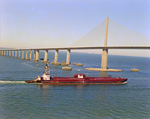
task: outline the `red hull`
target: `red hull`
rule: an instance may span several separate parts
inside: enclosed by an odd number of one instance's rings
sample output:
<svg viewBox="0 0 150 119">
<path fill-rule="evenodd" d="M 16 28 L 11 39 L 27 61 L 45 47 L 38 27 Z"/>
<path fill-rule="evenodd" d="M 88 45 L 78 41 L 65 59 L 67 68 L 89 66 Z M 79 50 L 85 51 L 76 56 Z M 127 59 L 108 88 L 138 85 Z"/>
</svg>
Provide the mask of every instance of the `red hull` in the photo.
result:
<svg viewBox="0 0 150 119">
<path fill-rule="evenodd" d="M 127 79 L 123 78 L 125 79 L 121 78 L 117 78 L 105 77 L 88 77 L 81 79 L 76 78 L 72 77 L 55 77 L 50 80 L 48 81 L 41 81 L 42 84 L 57 85 L 71 85 L 86 84 L 84 85 L 91 84 L 123 84 L 127 83 Z"/>
<path fill-rule="evenodd" d="M 74 77 L 53 77 L 49 80 L 40 80 L 42 81 L 38 83 L 44 84 L 55 85 L 77 85 L 81 84 L 85 85 L 90 84 L 123 84 L 127 83 L 127 78 L 123 78 L 117 77 L 119 78 L 115 78 L 108 76 L 110 77 L 87 77 L 83 74 L 81 75 L 81 74 L 79 75 L 82 76 L 83 77 L 79 77 L 78 78 L 78 74 L 75 74 Z M 30 83 L 31 83 L 33 82 L 27 81 L 25 82 Z"/>
</svg>

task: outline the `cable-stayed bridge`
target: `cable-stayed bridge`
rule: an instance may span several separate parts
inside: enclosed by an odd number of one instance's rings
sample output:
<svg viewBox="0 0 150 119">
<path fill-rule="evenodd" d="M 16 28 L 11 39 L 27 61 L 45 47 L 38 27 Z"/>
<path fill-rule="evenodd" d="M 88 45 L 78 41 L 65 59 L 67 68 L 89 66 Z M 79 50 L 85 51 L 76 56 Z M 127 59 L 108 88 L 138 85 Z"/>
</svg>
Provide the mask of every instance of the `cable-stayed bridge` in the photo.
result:
<svg viewBox="0 0 150 119">
<path fill-rule="evenodd" d="M 150 39 L 150 38 L 147 37 L 143 35 L 136 33 L 131 30 L 129 30 L 125 27 L 121 26 L 116 23 L 112 21 L 110 21 L 111 23 L 108 30 L 108 16 L 105 21 L 100 24 L 84 36 L 74 43 L 69 47 L 65 47 L 49 48 L 28 48 L 16 49 L 12 49 L 0 50 L 0 55 L 4 56 L 17 57 L 22 59 L 31 60 L 32 58 L 32 52 L 34 49 L 34 61 L 38 61 L 39 59 L 39 50 L 45 50 L 45 52 L 44 61 L 47 62 L 48 56 L 48 50 L 55 50 L 55 55 L 54 64 L 57 64 L 58 62 L 58 51 L 61 50 L 67 50 L 66 65 L 69 65 L 70 63 L 70 52 L 71 50 L 84 49 L 102 49 L 102 53 L 101 68 L 95 69 L 92 68 L 88 69 L 87 67 L 87 70 L 106 71 L 120 71 L 122 70 L 111 69 L 107 69 L 107 65 L 108 49 L 140 49 L 149 50 L 150 48 L 150 46 L 147 46 L 148 42 Z M 28 51 L 30 50 L 30 54 L 28 59 Z M 120 29 L 125 29 L 123 33 L 122 32 Z M 100 46 L 99 43 L 105 45 Z M 128 41 L 126 40 L 127 38 L 130 42 L 126 42 Z M 110 44 L 108 47 L 107 44 Z M 109 39 L 109 40 L 106 39 L 110 38 Z M 130 43 L 130 45 L 126 45 L 129 44 Z M 23 52 L 26 51 L 26 53 Z M 21 56 L 22 53 L 22 58 Z M 115 31 L 114 29 L 115 27 Z"/>
<path fill-rule="evenodd" d="M 150 44 L 150 38 L 134 31 L 113 21 L 111 20 L 109 20 L 108 29 L 107 46 L 148 46 L 146 45 Z M 75 47 L 83 46 L 87 47 L 94 46 L 103 46 L 104 44 L 105 34 L 106 20 L 105 20 L 82 37 L 70 46 L 77 46 Z"/>
</svg>

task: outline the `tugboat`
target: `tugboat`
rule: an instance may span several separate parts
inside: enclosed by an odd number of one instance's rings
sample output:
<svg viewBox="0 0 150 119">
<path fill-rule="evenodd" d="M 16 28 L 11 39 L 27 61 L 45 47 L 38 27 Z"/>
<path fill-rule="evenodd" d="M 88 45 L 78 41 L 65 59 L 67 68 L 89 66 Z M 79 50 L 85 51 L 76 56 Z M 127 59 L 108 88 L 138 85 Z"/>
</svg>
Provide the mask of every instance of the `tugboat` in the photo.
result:
<svg viewBox="0 0 150 119">
<path fill-rule="evenodd" d="M 37 83 L 41 84 L 56 85 L 78 85 L 83 84 L 81 85 L 97 84 L 126 84 L 127 82 L 127 78 L 115 77 L 110 76 L 110 75 L 107 77 L 86 77 L 86 75 L 84 74 L 75 74 L 74 77 L 50 77 L 50 69 L 49 64 L 46 64 L 45 70 L 44 74 L 40 77 L 38 75 L 38 78 L 31 81 L 32 80 L 27 80 L 24 82 L 29 83 Z"/>
</svg>

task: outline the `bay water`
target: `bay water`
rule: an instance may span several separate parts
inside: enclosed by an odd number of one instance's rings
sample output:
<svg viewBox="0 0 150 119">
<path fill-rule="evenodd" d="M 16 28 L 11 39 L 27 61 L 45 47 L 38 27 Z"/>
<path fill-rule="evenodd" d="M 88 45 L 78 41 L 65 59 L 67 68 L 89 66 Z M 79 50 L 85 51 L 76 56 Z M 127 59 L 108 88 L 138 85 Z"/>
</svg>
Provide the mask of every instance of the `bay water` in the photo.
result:
<svg viewBox="0 0 150 119">
<path fill-rule="evenodd" d="M 123 72 L 106 72 L 105 74 L 106 76 L 111 75 L 114 77 L 128 78 L 128 83 L 123 85 L 84 85 L 55 86 L 49 85 L 31 84 L 27 84 L 23 81 L 28 80 L 32 80 L 38 76 L 43 74 L 45 66 L 45 63 L 38 62 L 38 68 L 36 62 L 24 60 L 17 58 L 8 57 L 4 56 L 0 56 L 0 119 L 149 119 L 150 117 L 150 57 L 140 57 L 122 56 L 118 56 L 108 55 L 108 68 L 119 69 L 123 70 Z M 70 77 L 77 73 L 83 73 L 87 76 L 91 76 L 100 77 L 102 74 L 102 72 L 88 71 L 82 68 L 91 68 L 89 67 L 97 68 L 101 67 L 101 54 L 72 53 L 71 54 L 71 63 L 72 71 L 66 71 L 62 70 L 62 66 L 50 65 L 51 69 L 51 76 L 65 76 Z M 66 52 L 59 52 L 58 63 L 66 60 Z M 54 52 L 49 52 L 48 57 L 51 63 L 54 59 Z M 83 64 L 83 67 L 72 65 L 74 62 Z M 131 72 L 130 69 L 135 68 L 139 69 L 139 72 Z M 44 58 L 44 52 L 40 52 L 40 58 Z"/>
</svg>

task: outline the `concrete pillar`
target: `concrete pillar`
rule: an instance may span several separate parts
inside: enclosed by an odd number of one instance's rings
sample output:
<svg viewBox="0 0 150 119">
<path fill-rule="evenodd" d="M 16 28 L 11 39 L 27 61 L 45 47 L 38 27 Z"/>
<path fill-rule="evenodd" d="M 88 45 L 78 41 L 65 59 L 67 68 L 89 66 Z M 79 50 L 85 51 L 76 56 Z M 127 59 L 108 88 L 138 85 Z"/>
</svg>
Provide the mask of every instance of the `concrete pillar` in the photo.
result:
<svg viewBox="0 0 150 119">
<path fill-rule="evenodd" d="M 101 65 L 101 69 L 107 69 L 107 63 L 108 53 L 108 49 L 102 49 L 102 54 Z M 106 19 L 106 23 L 105 36 L 104 46 L 107 46 L 107 42 L 108 30 L 108 16 Z"/>
<path fill-rule="evenodd" d="M 9 51 L 7 49 L 7 57 L 9 55 Z"/>
<path fill-rule="evenodd" d="M 0 56 L 1 54 L 1 49 L 0 51 Z"/>
<path fill-rule="evenodd" d="M 67 51 L 66 64 L 69 65 L 70 63 L 70 49 L 67 50 Z"/>
<path fill-rule="evenodd" d="M 22 58 L 24 58 L 24 50 L 22 50 Z"/>
<path fill-rule="evenodd" d="M 15 56 L 17 59 L 17 49 L 15 52 Z"/>
<path fill-rule="evenodd" d="M 58 50 L 55 50 L 55 56 L 54 63 L 57 63 L 58 61 Z"/>
<path fill-rule="evenodd" d="M 19 49 L 19 54 L 18 58 L 20 58 L 20 53 L 21 51 Z"/>
<path fill-rule="evenodd" d="M 30 60 L 28 57 L 28 50 L 26 50 L 26 58 L 24 59 L 29 60 Z"/>
<path fill-rule="evenodd" d="M 10 50 L 8 50 L 8 55 L 10 58 Z"/>
<path fill-rule="evenodd" d="M 28 50 L 26 50 L 26 60 L 28 57 Z"/>
<path fill-rule="evenodd" d="M 30 50 L 30 61 L 32 58 L 32 50 Z"/>
<path fill-rule="evenodd" d="M 36 61 L 40 60 L 39 59 L 39 50 L 36 50 Z"/>
<path fill-rule="evenodd" d="M 48 50 L 45 50 L 44 62 L 45 61 L 47 61 L 48 57 Z"/>
<path fill-rule="evenodd" d="M 24 50 L 22 50 L 22 58 L 20 59 L 25 59 L 24 56 Z"/>
<path fill-rule="evenodd" d="M 36 50 L 34 50 L 34 61 L 36 57 Z"/>
<path fill-rule="evenodd" d="M 106 19 L 106 26 L 105 33 L 105 37 L 104 46 L 107 46 L 107 42 L 108 32 L 108 16 Z"/>
<path fill-rule="evenodd" d="M 12 51 L 10 49 L 9 53 L 9 57 L 11 57 L 11 55 Z"/>
<path fill-rule="evenodd" d="M 12 57 L 14 57 L 14 50 L 12 50 Z"/>
<path fill-rule="evenodd" d="M 2 56 L 3 54 L 3 49 L 2 51 Z"/>
<path fill-rule="evenodd" d="M 102 72 L 104 71 L 100 72 L 100 77 L 106 77 L 106 75 L 107 77 L 106 72 Z"/>
<path fill-rule="evenodd" d="M 14 57 L 14 49 L 12 52 L 12 57 Z"/>
<path fill-rule="evenodd" d="M 107 65 L 108 53 L 108 49 L 103 49 L 102 54 L 101 69 L 102 68 L 103 69 L 107 69 Z"/>
<path fill-rule="evenodd" d="M 4 52 L 4 56 L 6 56 L 6 49 Z"/>
</svg>

